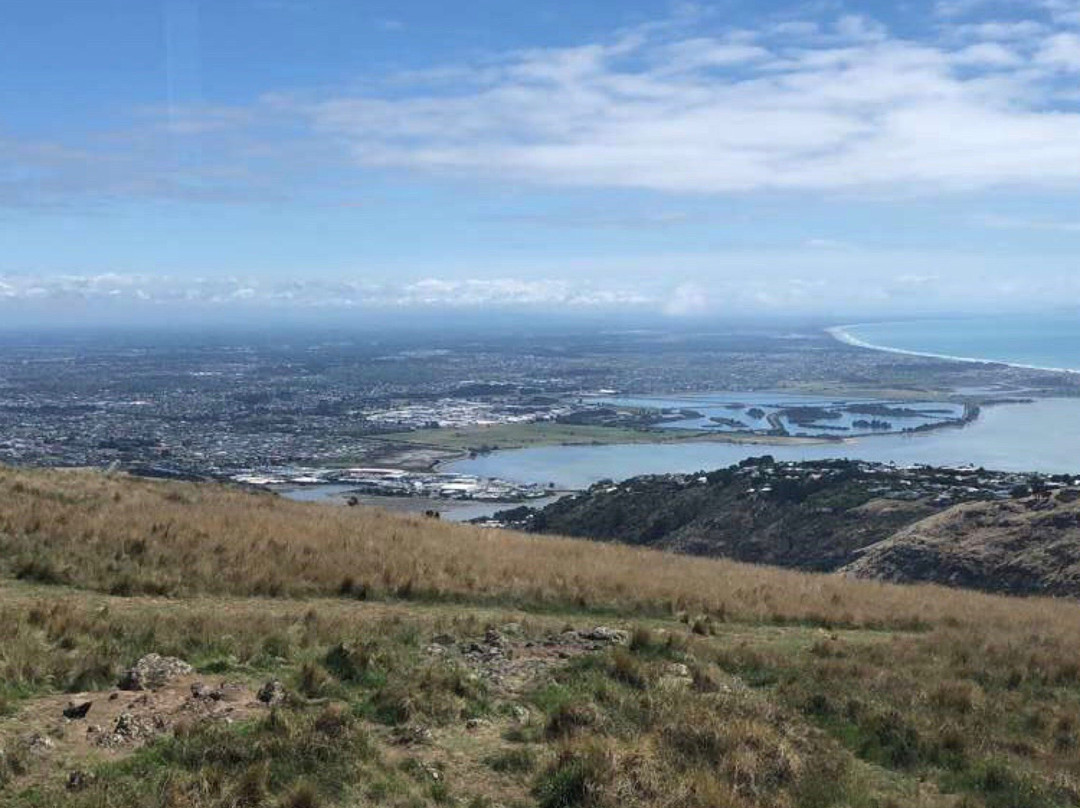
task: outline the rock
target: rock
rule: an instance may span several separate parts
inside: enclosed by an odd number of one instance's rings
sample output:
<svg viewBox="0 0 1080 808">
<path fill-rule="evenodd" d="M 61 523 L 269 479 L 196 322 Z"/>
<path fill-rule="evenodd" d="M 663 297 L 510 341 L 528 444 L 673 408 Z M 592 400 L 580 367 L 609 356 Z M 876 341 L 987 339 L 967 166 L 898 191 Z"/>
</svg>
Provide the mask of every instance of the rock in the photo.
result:
<svg viewBox="0 0 1080 808">
<path fill-rule="evenodd" d="M 423 774 L 434 782 L 440 782 L 443 776 L 441 771 L 434 765 L 426 763 L 422 763 L 419 768 Z"/>
<path fill-rule="evenodd" d="M 55 745 L 53 739 L 38 732 L 34 732 L 24 738 L 24 742 L 27 749 L 33 752 L 46 752 L 52 750 Z"/>
<path fill-rule="evenodd" d="M 92 701 L 78 703 L 72 702 L 63 710 L 63 716 L 68 719 L 75 720 L 85 718 L 89 711 L 92 705 Z"/>
<path fill-rule="evenodd" d="M 245 688 L 241 684 L 234 682 L 222 682 L 218 687 L 210 691 L 209 695 L 212 700 L 217 701 L 233 703 L 241 701 L 244 699 Z"/>
<path fill-rule="evenodd" d="M 684 664 L 675 662 L 665 666 L 664 674 L 659 678 L 658 683 L 661 688 L 678 688 L 689 687 L 693 685 L 693 677 L 689 667 Z"/>
<path fill-rule="evenodd" d="M 114 729 L 114 733 L 126 737 L 131 737 L 137 733 L 138 729 L 138 723 L 135 718 L 129 713 L 122 713 L 117 719 Z"/>
<path fill-rule="evenodd" d="M 256 696 L 259 702 L 269 705 L 275 705 L 284 701 L 286 697 L 286 691 L 283 684 L 276 678 L 265 683 L 259 690 Z"/>
<path fill-rule="evenodd" d="M 682 663 L 675 662 L 668 665 L 665 671 L 667 675 L 683 678 L 691 678 L 691 672 L 688 666 Z"/>
<path fill-rule="evenodd" d="M 409 725 L 399 728 L 394 731 L 392 738 L 394 743 L 405 746 L 429 744 L 433 741 L 433 733 L 427 727 L 416 725 Z"/>
<path fill-rule="evenodd" d="M 434 643 L 427 645 L 424 650 L 427 655 L 432 656 L 443 656 L 447 654 L 447 649 L 444 645 Z"/>
<path fill-rule="evenodd" d="M 192 684 L 190 689 L 192 697 L 196 699 L 205 699 L 211 697 L 211 690 L 204 682 L 197 682 Z"/>
<path fill-rule="evenodd" d="M 471 731 L 474 731 L 484 727 L 489 726 L 491 722 L 482 718 L 471 718 L 466 721 L 466 728 Z"/>
<path fill-rule="evenodd" d="M 483 643 L 472 642 L 461 646 L 462 653 L 471 661 L 482 665 L 489 665 L 508 658 L 513 652 L 512 645 L 494 627 L 486 630 Z"/>
<path fill-rule="evenodd" d="M 194 670 L 191 666 L 182 660 L 172 657 L 162 657 L 154 652 L 143 657 L 129 670 L 125 673 L 118 686 L 124 690 L 155 690 L 163 687 L 176 678 L 192 674 Z"/>
<path fill-rule="evenodd" d="M 147 715 L 124 712 L 119 715 L 111 732 L 107 733 L 99 733 L 94 740 L 95 744 L 105 747 L 112 747 L 142 742 L 150 739 L 166 731 L 170 725 L 163 715 Z"/>
<path fill-rule="evenodd" d="M 531 714 L 528 708 L 519 704 L 510 704 L 508 710 L 514 721 L 520 724 L 528 724 L 531 719 Z"/>
<path fill-rule="evenodd" d="M 599 626 L 589 630 L 582 630 L 578 631 L 578 635 L 581 639 L 598 642 L 614 644 L 627 642 L 628 636 L 628 632 L 604 626 Z"/>
</svg>

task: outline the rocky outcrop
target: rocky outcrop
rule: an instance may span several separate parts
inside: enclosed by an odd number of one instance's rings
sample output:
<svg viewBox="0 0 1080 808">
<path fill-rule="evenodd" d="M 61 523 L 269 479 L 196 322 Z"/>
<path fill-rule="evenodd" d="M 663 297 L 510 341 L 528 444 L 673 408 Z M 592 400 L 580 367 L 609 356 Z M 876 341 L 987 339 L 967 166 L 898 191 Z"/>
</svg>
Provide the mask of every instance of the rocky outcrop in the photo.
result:
<svg viewBox="0 0 1080 808">
<path fill-rule="evenodd" d="M 165 686 L 175 679 L 194 673 L 194 669 L 184 661 L 174 657 L 165 657 L 152 653 L 143 657 L 123 675 L 118 685 L 123 690 L 135 691 L 146 690 L 157 690 Z"/>
</svg>

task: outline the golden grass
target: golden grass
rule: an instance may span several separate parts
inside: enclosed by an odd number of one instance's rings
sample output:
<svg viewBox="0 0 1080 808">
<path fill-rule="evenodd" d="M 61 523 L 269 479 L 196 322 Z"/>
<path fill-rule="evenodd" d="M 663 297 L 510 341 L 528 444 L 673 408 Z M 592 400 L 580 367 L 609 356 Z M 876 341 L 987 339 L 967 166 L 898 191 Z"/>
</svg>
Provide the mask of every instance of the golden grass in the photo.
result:
<svg viewBox="0 0 1080 808">
<path fill-rule="evenodd" d="M 808 574 L 571 539 L 532 536 L 440 522 L 364 508 L 345 509 L 296 502 L 222 486 L 152 481 L 85 471 L 29 471 L 0 469 L 0 566 L 16 577 L 117 594 L 303 596 L 345 594 L 358 596 L 442 599 L 534 607 L 612 609 L 643 613 L 701 612 L 719 619 L 811 623 L 852 627 L 909 628 L 970 625 L 1012 636 L 1046 636 L 1080 646 L 1080 609 L 1072 602 L 1047 599 L 1012 599 L 934 587 L 907 587 Z"/>
</svg>

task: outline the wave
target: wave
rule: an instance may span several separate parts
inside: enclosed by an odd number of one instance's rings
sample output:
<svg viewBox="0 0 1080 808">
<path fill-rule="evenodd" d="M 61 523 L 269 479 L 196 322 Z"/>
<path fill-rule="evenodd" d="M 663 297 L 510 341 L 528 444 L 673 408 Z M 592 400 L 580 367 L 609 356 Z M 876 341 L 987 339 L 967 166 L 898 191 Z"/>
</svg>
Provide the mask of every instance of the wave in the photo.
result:
<svg viewBox="0 0 1080 808">
<path fill-rule="evenodd" d="M 854 336 L 849 330 L 871 324 L 848 324 L 825 328 L 826 333 L 838 341 L 851 346 L 897 354 L 987 365 L 1002 365 L 1021 369 L 1072 374 L 1080 373 L 1080 369 L 1072 368 L 1043 366 L 996 359 L 962 356 L 923 351 L 904 349 L 872 343 Z"/>
</svg>

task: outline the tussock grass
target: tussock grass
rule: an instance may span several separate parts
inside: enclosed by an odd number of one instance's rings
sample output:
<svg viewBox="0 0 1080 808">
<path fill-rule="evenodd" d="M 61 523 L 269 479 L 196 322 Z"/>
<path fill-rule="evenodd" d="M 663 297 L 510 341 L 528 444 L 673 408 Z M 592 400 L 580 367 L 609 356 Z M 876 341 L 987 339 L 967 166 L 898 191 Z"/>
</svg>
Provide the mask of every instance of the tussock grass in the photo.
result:
<svg viewBox="0 0 1080 808">
<path fill-rule="evenodd" d="M 206 674 L 282 679 L 296 698 L 255 725 L 191 727 L 101 771 L 86 791 L 66 794 L 61 784 L 27 796 L 8 789 L 35 761 L 12 746 L 0 759 L 0 806 L 67 804 L 78 806 L 489 805 L 827 808 L 980 807 L 1052 808 L 1080 805 L 1080 606 L 1069 601 L 1005 598 L 933 587 L 904 587 L 816 576 L 589 542 L 483 530 L 368 510 L 305 505 L 224 487 L 154 482 L 96 473 L 0 470 L 0 713 L 23 709 L 36 694 L 110 687 L 123 667 L 151 651 L 185 658 Z M 488 627 L 514 622 L 510 635 L 542 644 L 565 628 L 593 626 L 602 620 L 629 630 L 627 645 L 590 652 L 546 669 L 513 702 L 470 669 L 453 646 L 433 655 L 426 647 L 439 634 L 480 641 Z M 413 748 L 396 742 L 428 727 L 435 738 Z"/>
<path fill-rule="evenodd" d="M 120 805 L 142 808 L 201 806 L 208 808 L 239 808 L 243 806 L 284 806 L 288 808 L 328 806 L 350 796 L 364 774 L 384 771 L 386 767 L 364 729 L 346 713 L 331 707 L 320 713 L 276 710 L 266 718 L 237 729 L 212 722 L 179 727 L 175 734 L 136 754 L 131 760 L 101 768 L 84 789 L 64 794 L 51 793 L 46 799 L 62 802 L 42 802 L 81 808 Z"/>
<path fill-rule="evenodd" d="M 220 486 L 151 481 L 91 472 L 0 470 L 0 569 L 15 577 L 36 582 L 67 585 L 119 595 L 218 595 L 300 597 L 335 595 L 487 603 L 544 608 L 604 609 L 653 614 L 692 613 L 695 633 L 708 634 L 716 621 L 730 620 L 918 630 L 945 623 L 995 626 L 1007 632 L 1051 631 L 1067 642 L 1080 643 L 1074 605 L 1047 600 L 1020 601 L 929 587 L 902 587 L 806 574 L 569 539 L 527 536 L 392 514 L 375 509 L 328 508 Z"/>
</svg>

